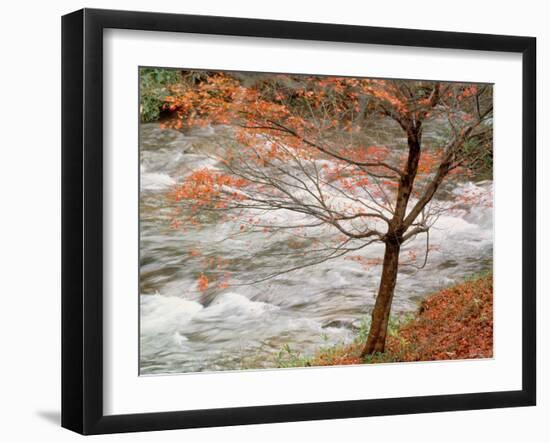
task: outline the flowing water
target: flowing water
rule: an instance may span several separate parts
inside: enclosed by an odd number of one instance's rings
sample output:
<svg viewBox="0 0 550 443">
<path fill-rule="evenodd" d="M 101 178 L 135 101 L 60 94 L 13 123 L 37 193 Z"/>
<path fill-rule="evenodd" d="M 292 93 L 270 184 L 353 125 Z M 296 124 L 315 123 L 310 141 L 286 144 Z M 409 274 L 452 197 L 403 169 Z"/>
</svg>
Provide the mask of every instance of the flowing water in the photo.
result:
<svg viewBox="0 0 550 443">
<path fill-rule="evenodd" d="M 380 266 L 365 267 L 344 257 L 282 275 L 262 283 L 218 289 L 212 285 L 205 293 L 197 290 L 197 279 L 202 271 L 215 270 L 222 260 L 229 260 L 242 279 L 254 280 L 263 265 L 284 266 L 284 253 L 290 248 L 288 239 L 252 233 L 226 240 L 234 227 L 230 222 L 205 224 L 199 228 L 170 229 L 174 208 L 167 195 L 171 188 L 196 168 L 216 166 L 205 154 L 217 133 L 211 128 L 185 134 L 153 124 L 141 125 L 140 272 L 140 374 L 157 374 L 273 367 L 277 354 L 286 345 L 302 355 L 310 355 L 321 347 L 352 341 L 363 318 L 367 318 L 373 306 L 380 275 Z M 431 243 L 438 247 L 431 251 L 427 265 L 422 270 L 406 267 L 400 268 L 392 309 L 394 313 L 413 311 L 424 296 L 490 267 L 492 262 L 492 206 L 492 181 L 479 183 L 465 182 L 450 192 L 466 196 L 474 194 L 482 197 L 441 216 L 430 232 Z M 380 259 L 383 255 L 383 245 L 371 245 L 359 253 L 367 259 Z M 405 246 L 402 254 L 413 248 L 421 249 L 426 240 L 418 238 Z"/>
</svg>

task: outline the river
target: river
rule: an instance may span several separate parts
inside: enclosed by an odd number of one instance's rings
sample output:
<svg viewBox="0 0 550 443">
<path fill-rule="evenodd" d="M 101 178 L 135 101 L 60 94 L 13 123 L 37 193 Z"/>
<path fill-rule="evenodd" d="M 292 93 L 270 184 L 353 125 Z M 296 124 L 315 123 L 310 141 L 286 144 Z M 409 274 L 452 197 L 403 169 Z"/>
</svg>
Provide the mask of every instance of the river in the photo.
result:
<svg viewBox="0 0 550 443">
<path fill-rule="evenodd" d="M 288 242 L 252 233 L 222 243 L 231 230 L 229 223 L 212 223 L 187 231 L 169 228 L 174 209 L 167 195 L 171 188 L 196 168 L 215 165 L 204 153 L 217 133 L 213 128 L 202 129 L 186 134 L 152 124 L 141 124 L 140 148 L 140 374 L 144 375 L 273 367 L 277 354 L 286 345 L 302 355 L 310 355 L 321 346 L 328 346 L 353 340 L 361 320 L 367 318 L 373 305 L 380 275 L 380 266 L 364 267 L 343 257 L 311 267 L 295 271 L 258 284 L 220 289 L 212 287 L 203 293 L 197 290 L 197 277 L 206 269 L 218 266 L 220 259 L 229 260 L 242 277 L 253 277 L 260 266 L 269 263 L 276 266 L 281 260 L 280 253 L 289 247 Z M 392 309 L 394 313 L 414 311 L 423 297 L 491 266 L 493 243 L 492 206 L 486 203 L 492 200 L 492 181 L 462 183 L 451 192 L 461 195 L 477 194 L 482 197 L 440 217 L 430 232 L 431 243 L 437 246 L 430 254 L 426 267 L 421 270 L 405 267 L 400 268 Z M 371 245 L 360 252 L 367 259 L 377 259 L 383 256 L 383 245 Z M 421 247 L 425 240 L 418 238 L 403 249 Z M 256 260 L 250 260 L 251 251 L 255 252 Z M 192 251 L 201 251 L 197 257 Z"/>
</svg>

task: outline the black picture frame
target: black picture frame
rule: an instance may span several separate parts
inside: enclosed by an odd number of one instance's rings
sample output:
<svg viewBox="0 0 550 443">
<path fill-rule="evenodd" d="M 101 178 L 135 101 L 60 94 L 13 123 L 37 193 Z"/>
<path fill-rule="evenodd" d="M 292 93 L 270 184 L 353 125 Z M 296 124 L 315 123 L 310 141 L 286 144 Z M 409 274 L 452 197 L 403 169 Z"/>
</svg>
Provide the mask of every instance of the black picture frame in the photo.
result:
<svg viewBox="0 0 550 443">
<path fill-rule="evenodd" d="M 525 406 L 536 405 L 536 99 L 536 38 L 524 37 L 386 28 L 173 14 L 83 9 L 64 16 L 62 20 L 62 426 L 82 434 L 96 434 L 311 420 Z M 262 406 L 121 415 L 103 415 L 103 286 L 103 146 L 103 30 L 109 28 L 308 40 L 518 53 L 522 55 L 523 74 L 522 121 L 523 244 L 522 271 L 522 389 L 516 391 L 467 393 L 463 394 Z"/>
</svg>

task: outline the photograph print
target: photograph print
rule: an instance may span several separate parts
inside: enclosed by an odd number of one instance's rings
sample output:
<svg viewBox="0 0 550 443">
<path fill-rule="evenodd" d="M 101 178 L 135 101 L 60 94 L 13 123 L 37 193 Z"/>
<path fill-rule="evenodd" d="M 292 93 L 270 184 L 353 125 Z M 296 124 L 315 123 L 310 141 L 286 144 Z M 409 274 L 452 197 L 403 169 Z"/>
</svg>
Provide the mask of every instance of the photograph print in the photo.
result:
<svg viewBox="0 0 550 443">
<path fill-rule="evenodd" d="M 374 78 L 141 67 L 139 73 L 140 232 L 139 295 L 139 375 L 183 374 L 201 372 L 253 370 L 493 358 L 493 84 L 430 80 Z"/>
</svg>

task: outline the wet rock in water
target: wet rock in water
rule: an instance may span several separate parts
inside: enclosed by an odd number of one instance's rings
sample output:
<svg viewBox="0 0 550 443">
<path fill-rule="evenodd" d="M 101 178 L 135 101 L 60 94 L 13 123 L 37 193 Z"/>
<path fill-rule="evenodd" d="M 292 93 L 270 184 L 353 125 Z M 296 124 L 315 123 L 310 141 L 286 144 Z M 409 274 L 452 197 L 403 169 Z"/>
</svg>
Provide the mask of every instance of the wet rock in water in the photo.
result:
<svg viewBox="0 0 550 443">
<path fill-rule="evenodd" d="M 447 260 L 445 261 L 444 261 L 438 265 L 438 269 L 447 269 L 452 268 L 457 266 L 459 264 L 454 260 Z"/>
<path fill-rule="evenodd" d="M 353 322 L 348 320 L 333 320 L 329 322 L 324 324 L 323 324 L 322 328 L 324 329 L 329 328 L 349 328 L 351 327 Z"/>
<path fill-rule="evenodd" d="M 365 322 L 365 320 L 363 319 L 356 319 L 358 320 L 354 320 L 351 324 L 351 328 L 355 330 L 360 330 L 363 326 Z"/>
</svg>

